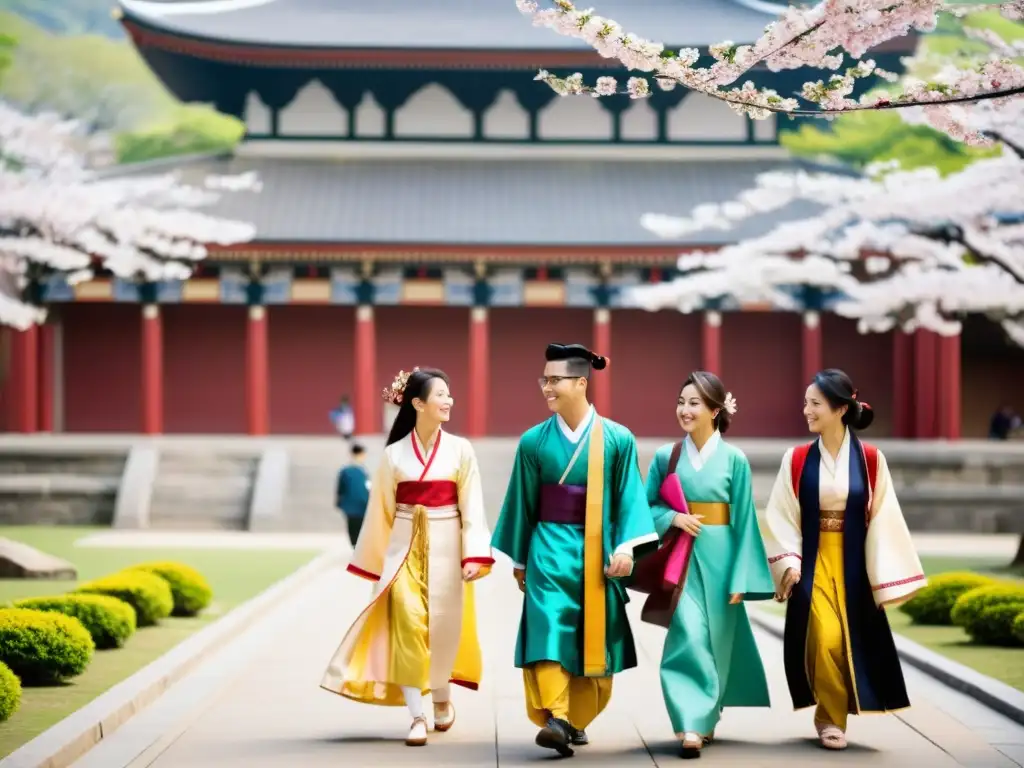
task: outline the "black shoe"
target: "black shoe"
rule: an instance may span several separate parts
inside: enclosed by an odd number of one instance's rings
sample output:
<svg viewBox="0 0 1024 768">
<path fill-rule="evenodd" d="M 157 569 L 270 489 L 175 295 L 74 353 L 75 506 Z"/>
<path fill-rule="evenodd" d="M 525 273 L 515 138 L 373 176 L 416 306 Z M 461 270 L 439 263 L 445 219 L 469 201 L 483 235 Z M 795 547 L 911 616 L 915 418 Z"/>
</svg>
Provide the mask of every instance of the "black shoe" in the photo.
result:
<svg viewBox="0 0 1024 768">
<path fill-rule="evenodd" d="M 570 736 L 570 741 L 572 745 L 577 746 L 589 745 L 589 738 L 584 730 L 571 727 Z"/>
<path fill-rule="evenodd" d="M 551 717 L 547 720 L 547 724 L 536 736 L 535 743 L 539 746 L 554 750 L 563 757 L 573 756 L 574 752 L 570 745 L 572 738 L 572 726 L 564 720 Z"/>
</svg>

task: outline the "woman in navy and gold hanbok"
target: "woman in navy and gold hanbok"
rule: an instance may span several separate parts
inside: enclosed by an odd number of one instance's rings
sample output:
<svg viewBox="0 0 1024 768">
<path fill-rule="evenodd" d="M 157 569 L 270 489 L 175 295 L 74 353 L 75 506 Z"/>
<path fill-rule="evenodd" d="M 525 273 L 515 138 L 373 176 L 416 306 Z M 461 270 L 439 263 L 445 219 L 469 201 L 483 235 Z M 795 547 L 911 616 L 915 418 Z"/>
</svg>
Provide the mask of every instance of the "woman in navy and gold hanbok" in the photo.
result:
<svg viewBox="0 0 1024 768">
<path fill-rule="evenodd" d="M 861 401 L 847 374 L 833 369 L 818 373 L 806 391 L 804 412 L 810 431 L 819 435 L 819 439 L 786 452 L 761 525 L 779 600 L 788 599 L 784 646 L 785 669 L 794 708 L 817 706 L 814 721 L 822 746 L 833 750 L 846 748 L 847 714 L 892 712 L 910 706 L 899 660 L 884 608 L 904 602 L 927 583 L 896 496 L 884 455 L 877 448 L 861 441 L 854 432 L 870 425 L 873 417 L 870 407 Z"/>
</svg>

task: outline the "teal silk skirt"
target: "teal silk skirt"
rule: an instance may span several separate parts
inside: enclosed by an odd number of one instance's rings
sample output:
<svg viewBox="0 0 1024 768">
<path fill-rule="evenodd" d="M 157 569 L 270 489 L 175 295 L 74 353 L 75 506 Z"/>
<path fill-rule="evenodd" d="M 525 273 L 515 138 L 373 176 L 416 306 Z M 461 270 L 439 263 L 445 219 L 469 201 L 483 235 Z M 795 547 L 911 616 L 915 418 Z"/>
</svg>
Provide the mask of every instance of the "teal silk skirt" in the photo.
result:
<svg viewBox="0 0 1024 768">
<path fill-rule="evenodd" d="M 744 605 L 729 605 L 729 583 L 734 557 L 730 526 L 704 526 L 696 541 L 685 585 L 666 637 L 660 671 L 663 696 L 675 733 L 694 732 L 707 736 L 717 725 L 723 708 L 731 706 L 770 707 L 770 696 L 763 666 Z"/>
</svg>

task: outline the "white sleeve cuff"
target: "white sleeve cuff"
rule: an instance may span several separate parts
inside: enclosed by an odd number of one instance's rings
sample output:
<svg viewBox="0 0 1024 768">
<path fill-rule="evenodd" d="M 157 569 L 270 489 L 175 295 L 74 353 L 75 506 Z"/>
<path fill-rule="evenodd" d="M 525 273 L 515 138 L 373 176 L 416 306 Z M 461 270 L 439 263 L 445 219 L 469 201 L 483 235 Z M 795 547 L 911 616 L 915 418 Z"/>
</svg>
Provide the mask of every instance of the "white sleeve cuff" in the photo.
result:
<svg viewBox="0 0 1024 768">
<path fill-rule="evenodd" d="M 659 539 L 658 533 L 654 533 L 646 534 L 640 537 L 621 543 L 614 551 L 613 555 L 625 555 L 633 557 L 634 548 L 640 545 L 650 542 L 657 542 Z"/>
</svg>

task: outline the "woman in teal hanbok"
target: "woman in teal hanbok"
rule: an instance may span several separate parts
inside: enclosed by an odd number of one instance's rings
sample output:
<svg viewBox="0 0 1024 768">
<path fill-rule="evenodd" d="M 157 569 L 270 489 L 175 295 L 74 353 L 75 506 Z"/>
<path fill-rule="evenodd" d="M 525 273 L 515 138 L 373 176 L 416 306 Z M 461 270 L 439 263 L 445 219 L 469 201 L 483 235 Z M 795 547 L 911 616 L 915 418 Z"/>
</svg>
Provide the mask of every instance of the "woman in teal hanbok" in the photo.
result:
<svg viewBox="0 0 1024 768">
<path fill-rule="evenodd" d="M 661 447 L 652 462 L 647 477 L 648 498 L 659 535 L 663 537 L 675 526 L 695 538 L 683 588 L 669 626 L 660 671 L 664 698 L 675 733 L 681 739 L 683 758 L 699 757 L 703 746 L 710 743 L 724 706 L 770 707 L 766 677 L 743 601 L 772 599 L 775 591 L 758 525 L 752 495 L 751 468 L 743 452 L 722 440 L 737 406 L 716 375 L 699 370 L 688 377 L 679 395 L 676 414 L 685 436 L 679 451 L 671 444 Z M 658 495 L 674 452 L 678 460 L 676 468 L 687 502 L 689 514 L 676 513 Z"/>
</svg>

